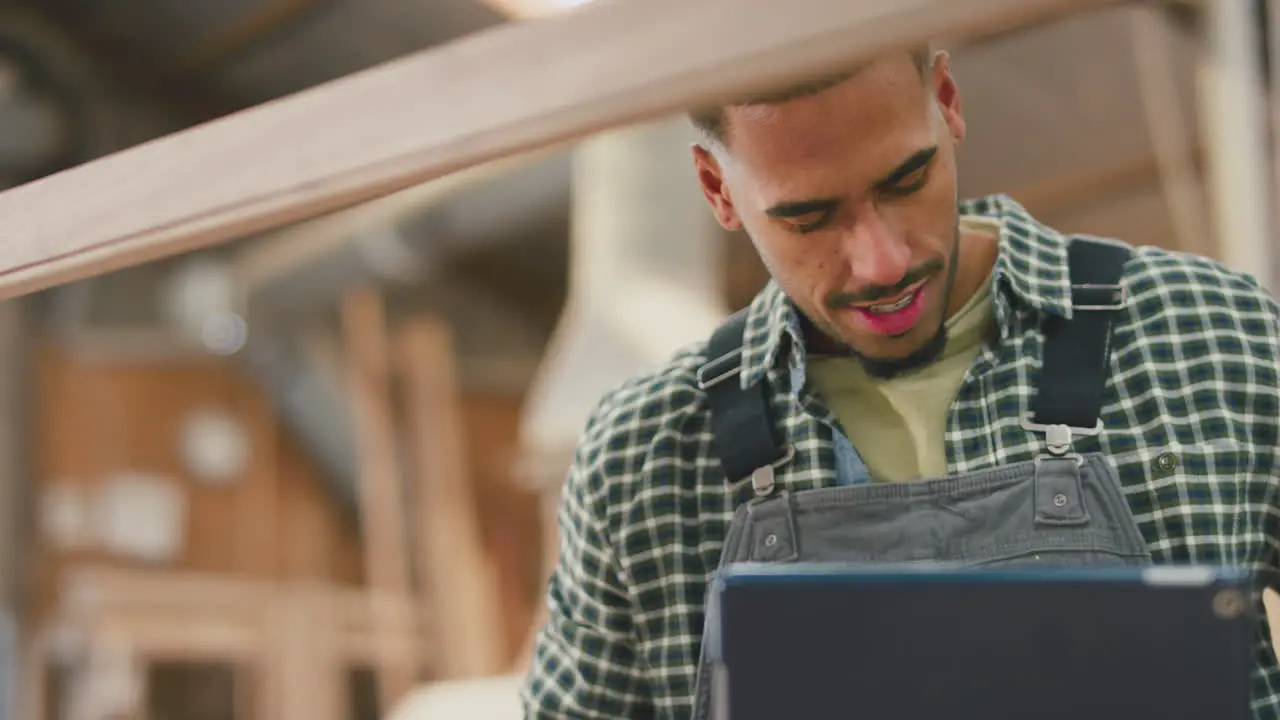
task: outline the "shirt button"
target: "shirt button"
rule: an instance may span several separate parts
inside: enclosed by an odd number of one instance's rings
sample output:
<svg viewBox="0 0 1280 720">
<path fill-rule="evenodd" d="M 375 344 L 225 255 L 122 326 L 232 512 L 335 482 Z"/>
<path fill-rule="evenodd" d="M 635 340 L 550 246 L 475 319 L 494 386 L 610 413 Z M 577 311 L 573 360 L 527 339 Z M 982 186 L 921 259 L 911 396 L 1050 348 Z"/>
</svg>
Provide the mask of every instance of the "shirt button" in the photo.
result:
<svg viewBox="0 0 1280 720">
<path fill-rule="evenodd" d="M 1242 614 L 1245 608 L 1245 603 L 1244 599 L 1238 591 L 1229 589 L 1221 591 L 1218 595 L 1213 598 L 1212 605 L 1214 612 L 1221 617 L 1226 618 L 1235 618 Z"/>
<path fill-rule="evenodd" d="M 1166 452 L 1158 456 L 1155 463 L 1157 470 L 1162 473 L 1170 473 L 1178 467 L 1178 458 L 1174 453 Z"/>
</svg>

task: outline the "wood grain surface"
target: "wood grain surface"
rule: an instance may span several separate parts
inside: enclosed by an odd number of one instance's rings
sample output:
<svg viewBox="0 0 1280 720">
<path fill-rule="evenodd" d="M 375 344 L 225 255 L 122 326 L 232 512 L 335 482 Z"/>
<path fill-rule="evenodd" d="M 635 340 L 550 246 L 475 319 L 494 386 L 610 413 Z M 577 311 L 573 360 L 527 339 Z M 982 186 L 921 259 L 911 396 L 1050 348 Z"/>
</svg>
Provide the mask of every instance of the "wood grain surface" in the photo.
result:
<svg viewBox="0 0 1280 720">
<path fill-rule="evenodd" d="M 1107 5 L 1119 0 L 601 0 L 572 13 L 533 21 L 511 22 L 56 174 L 0 194 L 0 299 L 10 297 L 272 229 L 359 203 L 476 165 L 620 125 L 759 90 L 936 38 L 970 38 Z"/>
</svg>

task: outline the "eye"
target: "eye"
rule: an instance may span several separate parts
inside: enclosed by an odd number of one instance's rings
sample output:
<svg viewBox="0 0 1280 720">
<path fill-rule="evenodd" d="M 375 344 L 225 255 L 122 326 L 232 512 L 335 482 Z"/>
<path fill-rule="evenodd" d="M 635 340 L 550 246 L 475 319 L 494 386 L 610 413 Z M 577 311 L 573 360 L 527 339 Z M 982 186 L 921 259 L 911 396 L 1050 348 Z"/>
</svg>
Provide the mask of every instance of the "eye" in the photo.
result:
<svg viewBox="0 0 1280 720">
<path fill-rule="evenodd" d="M 895 184 L 882 188 L 882 192 L 892 195 L 899 196 L 904 196 L 915 192 L 921 188 L 926 182 L 929 168 L 932 164 L 926 164 L 912 171 L 898 180 Z"/>
<path fill-rule="evenodd" d="M 830 221 L 831 211 L 816 211 L 791 219 L 792 228 L 797 232 L 802 234 L 812 232 L 822 228 Z"/>
</svg>

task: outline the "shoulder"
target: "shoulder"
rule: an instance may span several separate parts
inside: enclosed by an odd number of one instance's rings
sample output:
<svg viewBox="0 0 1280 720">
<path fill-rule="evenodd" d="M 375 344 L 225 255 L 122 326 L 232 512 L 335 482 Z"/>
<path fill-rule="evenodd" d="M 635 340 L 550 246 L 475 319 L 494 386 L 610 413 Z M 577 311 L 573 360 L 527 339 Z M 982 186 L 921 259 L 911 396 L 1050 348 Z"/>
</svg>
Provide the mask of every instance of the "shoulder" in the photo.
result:
<svg viewBox="0 0 1280 720">
<path fill-rule="evenodd" d="M 1187 335 L 1199 339 L 1206 333 L 1239 332 L 1250 336 L 1242 349 L 1257 345 L 1256 351 L 1274 355 L 1278 317 L 1276 302 L 1251 274 L 1230 268 L 1218 261 L 1198 255 L 1148 246 L 1133 248 L 1133 256 L 1125 268 L 1124 282 L 1130 305 L 1130 319 L 1140 325 L 1174 337 Z"/>
<path fill-rule="evenodd" d="M 680 349 L 660 368 L 634 376 L 603 395 L 586 423 L 580 440 L 576 461 L 580 476 L 587 478 L 595 492 L 618 491 L 615 481 L 636 476 L 651 461 L 656 447 L 665 439 L 678 439 L 685 436 L 684 429 L 689 420 L 706 414 L 705 395 L 698 385 L 697 369 L 706 362 L 706 341 L 700 341 Z"/>
<path fill-rule="evenodd" d="M 1269 437 L 1274 427 L 1274 406 L 1280 403 L 1280 314 L 1273 298 L 1253 276 L 1206 257 L 1151 247 L 1138 247 L 1126 267 L 1123 281 L 1128 297 L 1126 314 L 1114 327 L 1113 356 L 1133 397 L 1155 398 L 1147 393 L 1158 387 L 1161 400 L 1152 400 L 1168 414 L 1180 403 L 1201 421 L 1208 417 L 1232 417 L 1244 424 L 1263 423 Z"/>
<path fill-rule="evenodd" d="M 1165 293 L 1171 301 L 1200 300 L 1203 294 L 1208 293 L 1203 299 L 1210 302 L 1223 301 L 1248 309 L 1269 311 L 1276 306 L 1270 295 L 1250 273 L 1235 270 L 1218 261 L 1199 255 L 1150 246 L 1133 247 L 1133 257 L 1126 268 L 1125 277 L 1131 296 L 1142 297 Z"/>
</svg>

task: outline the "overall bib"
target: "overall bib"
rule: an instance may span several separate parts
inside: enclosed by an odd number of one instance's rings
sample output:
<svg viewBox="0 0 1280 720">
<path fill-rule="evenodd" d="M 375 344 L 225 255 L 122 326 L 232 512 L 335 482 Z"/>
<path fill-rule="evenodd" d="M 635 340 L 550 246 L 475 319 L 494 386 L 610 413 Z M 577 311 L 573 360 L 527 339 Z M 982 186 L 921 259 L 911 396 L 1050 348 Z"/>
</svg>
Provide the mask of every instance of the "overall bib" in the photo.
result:
<svg viewBox="0 0 1280 720">
<path fill-rule="evenodd" d="M 1032 412 L 1024 416 L 1023 427 L 1044 435 L 1044 451 L 1035 459 L 970 473 L 902 483 L 869 483 L 841 477 L 842 486 L 792 493 L 775 485 L 774 469 L 790 459 L 792 450 L 780 443 L 769 416 L 766 383 L 743 389 L 736 374 L 745 322 L 741 312 L 718 330 L 710 342 L 707 365 L 699 373 L 711 406 L 715 446 L 729 483 L 750 479 L 755 496 L 737 510 L 728 530 L 718 567 L 744 562 L 944 562 L 986 566 L 1039 565 L 1143 565 L 1152 561 L 1111 464 L 1100 454 L 1073 452 L 1072 438 L 1101 432 L 1099 416 L 1107 379 L 1111 319 L 1125 305 L 1120 279 L 1129 251 L 1125 246 L 1074 238 L 1069 247 L 1073 319 L 1055 318 L 1046 324 L 1044 358 Z M 695 694 L 693 720 L 706 720 L 712 714 L 712 671 L 706 657 L 707 638 L 704 630 Z"/>
</svg>

